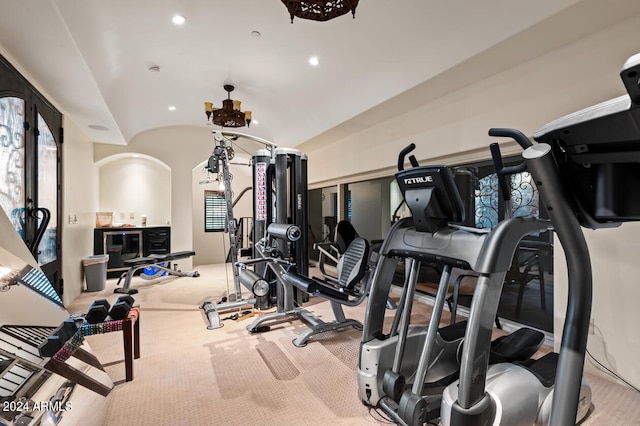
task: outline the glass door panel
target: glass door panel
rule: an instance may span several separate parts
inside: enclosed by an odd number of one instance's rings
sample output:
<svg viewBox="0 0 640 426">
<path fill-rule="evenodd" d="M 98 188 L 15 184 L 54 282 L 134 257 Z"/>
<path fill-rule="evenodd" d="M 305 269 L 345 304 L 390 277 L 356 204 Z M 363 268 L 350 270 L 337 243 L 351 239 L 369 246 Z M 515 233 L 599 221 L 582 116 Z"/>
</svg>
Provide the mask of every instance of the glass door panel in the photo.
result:
<svg viewBox="0 0 640 426">
<path fill-rule="evenodd" d="M 57 166 L 57 145 L 53 135 L 43 117 L 38 112 L 38 130 L 39 132 L 37 142 L 37 177 L 38 181 L 37 198 L 37 206 L 40 208 L 46 208 L 50 213 L 50 219 L 45 232 L 38 246 L 38 262 L 40 266 L 57 260 L 57 188 L 58 184 L 57 177 L 58 173 Z M 40 226 L 41 216 L 38 223 L 38 227 Z"/>
<path fill-rule="evenodd" d="M 24 127 L 25 117 L 25 100 L 14 97 L 0 97 L 0 204 L 23 239 L 25 235 L 24 221 L 25 199 L 25 131 Z"/>
</svg>

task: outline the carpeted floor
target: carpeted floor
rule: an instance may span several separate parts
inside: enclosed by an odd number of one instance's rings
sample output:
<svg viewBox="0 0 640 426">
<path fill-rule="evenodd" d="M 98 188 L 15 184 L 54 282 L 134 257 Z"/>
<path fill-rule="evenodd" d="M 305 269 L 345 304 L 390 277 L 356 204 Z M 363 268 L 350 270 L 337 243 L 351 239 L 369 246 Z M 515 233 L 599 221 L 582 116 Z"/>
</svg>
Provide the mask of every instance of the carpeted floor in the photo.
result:
<svg viewBox="0 0 640 426">
<path fill-rule="evenodd" d="M 299 321 L 279 324 L 266 333 L 250 335 L 245 328 L 254 318 L 241 321 L 225 320 L 222 328 L 209 331 L 203 311 L 197 308 L 206 300 L 218 301 L 227 294 L 230 266 L 226 272 L 223 264 L 196 267 L 202 276 L 196 278 L 161 278 L 150 282 L 135 277 L 132 286 L 140 291 L 134 297 L 140 308 L 141 358 L 134 362 L 134 381 L 125 382 L 123 351 L 120 332 L 86 337 L 89 343 L 115 384 L 110 396 L 106 425 L 110 426 L 127 425 L 234 425 L 257 424 L 302 425 L 362 425 L 387 423 L 374 412 L 369 412 L 358 399 L 355 373 L 358 357 L 360 333 L 354 329 L 328 333 L 314 339 L 304 348 L 296 348 L 291 341 L 306 327 Z M 594 395 L 594 410 L 583 425 L 640 425 L 640 394 L 601 378 L 589 376 Z M 118 295 L 113 293 L 116 280 L 108 280 L 106 289 L 100 292 L 84 293 L 67 308 L 72 313 L 85 311 L 94 299 L 106 298 L 113 303 Z M 312 298 L 307 306 L 310 311 L 328 321 L 332 316 L 329 304 L 321 299 Z M 347 316 L 362 320 L 364 313 L 364 304 L 355 308 L 345 308 Z M 422 310 L 413 310 L 416 317 L 428 321 L 430 306 L 423 305 Z M 234 312 L 221 313 L 222 319 L 231 316 Z M 447 312 L 442 321 L 448 320 Z"/>
</svg>

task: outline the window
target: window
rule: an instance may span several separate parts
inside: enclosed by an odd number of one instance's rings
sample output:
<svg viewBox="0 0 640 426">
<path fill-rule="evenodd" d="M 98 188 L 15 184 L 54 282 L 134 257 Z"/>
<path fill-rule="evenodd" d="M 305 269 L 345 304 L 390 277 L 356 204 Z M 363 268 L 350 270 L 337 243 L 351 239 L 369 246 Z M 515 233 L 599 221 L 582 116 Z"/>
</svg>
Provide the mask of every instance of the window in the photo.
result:
<svg viewBox="0 0 640 426">
<path fill-rule="evenodd" d="M 226 232 L 226 216 L 227 208 L 224 191 L 219 191 L 205 190 L 204 193 L 205 215 L 205 219 L 204 223 L 205 227 L 205 232 Z"/>
<path fill-rule="evenodd" d="M 475 192 L 475 226 L 478 228 L 486 228 L 493 229 L 499 221 L 499 216 L 504 207 L 501 205 L 502 201 L 499 197 L 499 186 L 497 173 L 493 173 L 478 179 L 478 186 Z M 539 198 L 538 191 L 529 172 L 520 172 L 510 176 L 511 200 L 512 217 L 530 216 L 539 217 Z"/>
</svg>

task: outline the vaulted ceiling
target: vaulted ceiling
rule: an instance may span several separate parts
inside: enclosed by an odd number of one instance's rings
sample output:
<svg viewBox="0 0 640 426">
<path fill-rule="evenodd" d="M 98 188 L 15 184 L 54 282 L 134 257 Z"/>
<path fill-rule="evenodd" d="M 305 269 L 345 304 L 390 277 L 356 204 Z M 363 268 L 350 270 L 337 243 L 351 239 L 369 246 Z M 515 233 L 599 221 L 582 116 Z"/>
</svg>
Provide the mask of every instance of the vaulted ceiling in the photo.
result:
<svg viewBox="0 0 640 426">
<path fill-rule="evenodd" d="M 246 132 L 274 141 L 283 146 L 296 146 L 342 127 L 371 111 L 387 116 L 403 112 L 402 96 L 415 100 L 421 86 L 449 70 L 568 10 L 594 15 L 606 9 L 597 4 L 629 4 L 633 1 L 569 0 L 361 0 L 354 19 L 348 14 L 324 23 L 299 19 L 292 22 L 281 0 L 0 0 L 0 50 L 36 81 L 40 88 L 97 143 L 127 144 L 138 133 L 163 126 L 182 125 L 207 126 L 203 103 L 207 100 L 219 105 L 227 95 L 222 86 L 229 82 L 237 87 L 231 97 L 242 101 L 242 108 L 253 111 L 254 124 Z M 570 27 L 581 24 L 579 15 L 550 38 L 561 44 Z M 175 14 L 183 15 L 187 22 L 178 26 L 171 21 Z M 310 65 L 309 58 L 318 57 L 319 65 Z M 525 58 L 521 51 L 513 57 Z M 156 65 L 160 72 L 149 70 Z"/>
</svg>

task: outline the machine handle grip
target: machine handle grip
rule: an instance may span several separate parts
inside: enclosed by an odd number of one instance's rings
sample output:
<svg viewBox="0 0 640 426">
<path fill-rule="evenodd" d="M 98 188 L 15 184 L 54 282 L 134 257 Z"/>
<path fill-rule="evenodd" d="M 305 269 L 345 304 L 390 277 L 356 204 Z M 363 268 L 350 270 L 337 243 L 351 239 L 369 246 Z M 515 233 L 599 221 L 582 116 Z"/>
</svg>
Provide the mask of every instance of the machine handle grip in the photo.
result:
<svg viewBox="0 0 640 426">
<path fill-rule="evenodd" d="M 409 158 L 410 164 L 411 162 L 412 167 L 418 167 L 419 165 L 419 164 L 415 156 L 413 155 L 412 154 Z"/>
<path fill-rule="evenodd" d="M 489 146 L 494 166 L 497 176 L 498 182 L 500 186 L 504 202 L 505 201 L 509 201 L 511 197 L 510 194 L 510 186 L 507 180 L 506 174 L 503 172 L 505 168 L 503 164 L 502 157 L 498 143 L 493 143 Z"/>
<path fill-rule="evenodd" d="M 412 143 L 400 151 L 398 159 L 398 171 L 400 171 L 404 170 L 404 164 L 406 155 L 408 154 L 416 148 L 416 144 Z M 417 163 L 417 162 L 413 156 L 412 166 L 416 167 Z M 415 161 L 416 165 L 413 164 L 413 161 Z"/>
<path fill-rule="evenodd" d="M 501 137 L 510 137 L 513 139 L 525 150 L 533 145 L 529 139 L 521 132 L 518 130 L 510 128 L 491 128 L 488 133 L 490 136 Z"/>
</svg>

